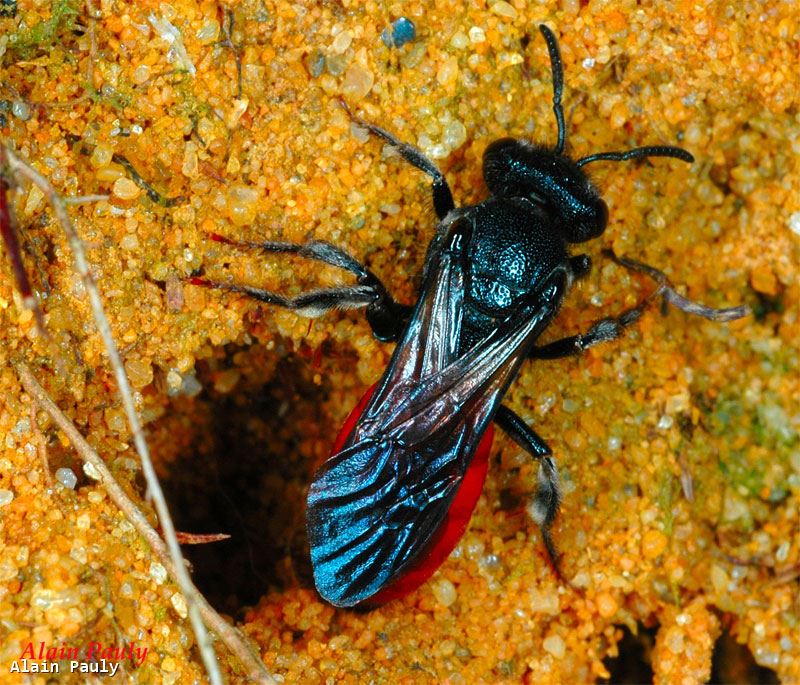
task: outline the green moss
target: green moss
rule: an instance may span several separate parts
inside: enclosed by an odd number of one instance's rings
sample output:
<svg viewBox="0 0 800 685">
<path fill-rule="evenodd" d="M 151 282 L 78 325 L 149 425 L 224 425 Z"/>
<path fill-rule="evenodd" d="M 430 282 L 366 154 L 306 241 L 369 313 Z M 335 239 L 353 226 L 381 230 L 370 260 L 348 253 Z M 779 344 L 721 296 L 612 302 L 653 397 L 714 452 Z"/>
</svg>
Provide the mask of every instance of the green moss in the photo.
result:
<svg viewBox="0 0 800 685">
<path fill-rule="evenodd" d="M 57 41 L 61 35 L 73 30 L 75 26 L 75 18 L 78 14 L 78 0 L 53 0 L 50 18 L 39 22 L 32 27 L 13 33 L 9 36 L 8 53 L 14 60 L 30 58 L 36 50 L 47 48 Z"/>
<path fill-rule="evenodd" d="M 793 428 L 786 412 L 774 396 L 766 395 L 764 399 L 756 408 L 755 414 L 752 418 L 752 431 L 755 438 L 756 444 L 774 448 L 785 447 L 791 447 L 798 442 L 798 434 Z"/>
<path fill-rule="evenodd" d="M 210 105 L 196 96 L 191 89 L 191 83 L 187 80 L 183 80 L 176 89 L 180 99 L 177 104 L 177 109 L 176 114 L 187 119 L 191 123 L 193 131 L 196 131 L 198 123 L 201 118 L 208 116 L 212 113 L 212 109 Z"/>
<path fill-rule="evenodd" d="M 742 495 L 757 496 L 763 487 L 764 479 L 763 469 L 749 463 L 746 453 L 742 450 L 737 450 L 730 453 L 725 459 L 721 459 L 718 463 L 720 470 L 735 489 Z"/>
<path fill-rule="evenodd" d="M 723 395 L 704 406 L 705 419 L 702 425 L 713 435 L 722 438 L 729 444 L 744 444 L 766 449 L 769 453 L 769 461 L 764 461 L 762 451 L 750 449 L 733 449 L 720 455 L 718 466 L 720 471 L 741 496 L 762 496 L 765 486 L 770 490 L 769 500 L 773 502 L 781 501 L 788 492 L 780 483 L 790 469 L 790 456 L 798 441 L 798 435 L 779 396 L 770 392 L 765 392 L 757 398 L 744 402 L 739 394 Z"/>
<path fill-rule="evenodd" d="M 674 518 L 673 513 L 673 507 L 674 475 L 665 471 L 662 475 L 657 497 L 657 503 L 663 515 L 663 520 L 664 532 L 668 537 L 672 534 Z"/>
<path fill-rule="evenodd" d="M 513 676 L 515 671 L 514 664 L 514 660 L 508 659 L 510 660 L 503 660 L 498 663 L 495 668 L 496 672 L 502 676 L 507 678 Z"/>
<path fill-rule="evenodd" d="M 153 612 L 154 619 L 157 623 L 161 623 L 167 619 L 167 610 L 165 606 L 161 605 L 155 605 Z"/>
</svg>

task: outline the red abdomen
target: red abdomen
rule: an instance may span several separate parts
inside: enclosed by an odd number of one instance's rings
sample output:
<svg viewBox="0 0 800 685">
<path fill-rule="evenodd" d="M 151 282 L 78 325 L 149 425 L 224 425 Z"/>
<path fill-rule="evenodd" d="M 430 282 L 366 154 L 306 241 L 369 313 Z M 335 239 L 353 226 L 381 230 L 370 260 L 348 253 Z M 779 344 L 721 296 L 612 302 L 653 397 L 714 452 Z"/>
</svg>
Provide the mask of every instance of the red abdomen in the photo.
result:
<svg viewBox="0 0 800 685">
<path fill-rule="evenodd" d="M 461 484 L 456 493 L 445 519 L 431 538 L 426 549 L 400 577 L 368 599 L 365 604 L 381 604 L 402 597 L 418 588 L 434 573 L 450 554 L 464 533 L 483 488 L 488 468 L 488 459 L 493 439 L 493 423 L 489 425 L 479 444 Z M 376 388 L 377 384 L 370 387 L 346 420 L 335 441 L 331 454 L 335 455 L 342 449 Z"/>
</svg>

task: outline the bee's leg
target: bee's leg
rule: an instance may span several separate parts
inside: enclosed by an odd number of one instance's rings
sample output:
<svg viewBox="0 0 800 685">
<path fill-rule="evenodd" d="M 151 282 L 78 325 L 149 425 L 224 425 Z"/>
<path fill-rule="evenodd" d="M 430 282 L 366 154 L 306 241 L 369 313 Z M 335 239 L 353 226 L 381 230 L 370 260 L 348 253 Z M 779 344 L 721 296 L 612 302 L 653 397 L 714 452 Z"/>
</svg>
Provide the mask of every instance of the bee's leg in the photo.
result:
<svg viewBox="0 0 800 685">
<path fill-rule="evenodd" d="M 433 179 L 432 190 L 434 208 L 439 219 L 443 219 L 455 206 L 451 190 L 444 176 L 434 163 L 425 156 L 419 149 L 412 145 L 401 141 L 388 131 L 366 121 L 352 113 L 346 103 L 342 100 L 342 105 L 354 123 L 364 128 L 370 133 L 382 139 L 392 147 L 408 162 L 428 175 Z"/>
<path fill-rule="evenodd" d="M 204 278 L 191 278 L 191 283 L 217 289 L 245 294 L 260 301 L 289 309 L 303 316 L 317 317 L 333 309 L 348 309 L 365 307 L 367 319 L 376 338 L 382 341 L 398 340 L 414 308 L 396 302 L 378 277 L 346 251 L 324 241 L 310 241 L 306 243 L 236 241 L 212 234 L 212 239 L 241 248 L 256 249 L 268 252 L 293 254 L 324 263 L 349 271 L 357 277 L 358 285 L 317 289 L 292 297 L 251 286 L 211 281 Z"/>
<path fill-rule="evenodd" d="M 664 273 L 646 264 L 614 255 L 610 250 L 605 250 L 605 254 L 622 266 L 630 270 L 646 274 L 657 283 L 658 287 L 654 290 L 638 304 L 615 317 L 606 317 L 593 324 L 587 333 L 566 337 L 532 349 L 529 354 L 530 359 L 555 359 L 580 354 L 590 347 L 620 337 L 626 328 L 637 321 L 648 307 L 659 298 L 663 299 L 664 304 L 670 304 L 680 310 L 712 320 L 721 321 L 730 321 L 746 315 L 750 310 L 745 306 L 716 309 L 689 300 L 676 292 L 667 279 Z M 570 259 L 575 277 L 580 277 L 588 271 L 579 262 L 583 255 Z"/>
<path fill-rule="evenodd" d="M 596 322 L 587 333 L 562 338 L 542 346 L 532 348 L 528 356 L 533 359 L 556 359 L 580 354 L 594 345 L 619 338 L 626 327 L 638 320 L 648 303 L 649 299 L 633 308 L 628 310 L 618 317 L 607 317 Z"/>
<path fill-rule="evenodd" d="M 750 308 L 746 305 L 721 308 L 714 308 L 693 301 L 679 294 L 671 284 L 663 272 L 649 265 L 629 258 L 618 256 L 611 249 L 605 249 L 602 254 L 629 270 L 645 274 L 658 284 L 658 288 L 646 301 L 638 306 L 641 307 L 654 298 L 661 296 L 664 307 L 670 305 L 684 312 L 714 321 L 726 322 L 742 318 L 750 313 Z"/>
<path fill-rule="evenodd" d="M 494 422 L 521 447 L 539 461 L 537 492 L 528 509 L 530 515 L 540 528 L 545 546 L 550 560 L 558 576 L 563 580 L 558 559 L 558 552 L 552 537 L 551 528 L 557 514 L 561 499 L 559 475 L 551 450 L 547 443 L 512 410 L 502 404 L 494 417 Z"/>
</svg>

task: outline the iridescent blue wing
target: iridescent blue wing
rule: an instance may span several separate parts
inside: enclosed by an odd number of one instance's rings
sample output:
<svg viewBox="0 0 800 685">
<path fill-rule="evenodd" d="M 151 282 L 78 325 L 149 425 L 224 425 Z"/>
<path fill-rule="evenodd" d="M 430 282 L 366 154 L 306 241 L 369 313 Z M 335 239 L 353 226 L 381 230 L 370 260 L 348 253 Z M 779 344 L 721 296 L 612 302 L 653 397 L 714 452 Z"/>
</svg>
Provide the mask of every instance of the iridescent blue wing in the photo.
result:
<svg viewBox="0 0 800 685">
<path fill-rule="evenodd" d="M 417 307 L 388 367 L 342 450 L 330 458 L 316 473 L 308 495 L 307 524 L 316 586 L 323 597 L 336 606 L 353 606 L 371 597 L 403 574 L 419 558 L 444 519 L 479 442 L 531 345 L 557 311 L 567 284 L 566 272 L 557 269 L 542 286 L 487 338 L 459 358 L 458 347 L 464 289 L 464 258 L 469 239 L 469 222 L 455 220 L 442 249 L 429 267 Z"/>
</svg>

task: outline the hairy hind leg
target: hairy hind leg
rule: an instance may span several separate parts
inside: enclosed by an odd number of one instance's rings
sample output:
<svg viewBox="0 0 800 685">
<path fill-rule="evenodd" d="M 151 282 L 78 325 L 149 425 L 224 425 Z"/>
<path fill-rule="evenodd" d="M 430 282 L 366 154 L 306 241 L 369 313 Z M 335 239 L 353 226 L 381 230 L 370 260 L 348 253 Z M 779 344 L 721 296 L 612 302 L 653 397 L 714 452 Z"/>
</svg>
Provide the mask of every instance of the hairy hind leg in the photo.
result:
<svg viewBox="0 0 800 685">
<path fill-rule="evenodd" d="M 382 341 L 390 341 L 398 339 L 410 317 L 413 307 L 397 303 L 377 276 L 347 252 L 325 241 L 312 241 L 302 244 L 272 241 L 260 242 L 236 241 L 214 234 L 211 239 L 241 248 L 261 250 L 267 252 L 293 254 L 340 268 L 354 274 L 358 280 L 358 285 L 316 289 L 291 297 L 252 286 L 211 281 L 204 278 L 191 278 L 190 282 L 212 288 L 245 294 L 260 301 L 289 309 L 303 316 L 316 317 L 334 309 L 366 308 L 366 316 L 375 337 Z"/>
<path fill-rule="evenodd" d="M 526 509 L 541 531 L 544 544 L 551 563 L 558 577 L 564 580 L 560 567 L 558 550 L 553 539 L 551 529 L 558 512 L 561 499 L 559 473 L 549 445 L 533 429 L 529 427 L 519 415 L 505 405 L 501 405 L 495 416 L 494 422 L 521 447 L 535 458 L 539 464 L 537 476 L 537 493 Z"/>
</svg>

